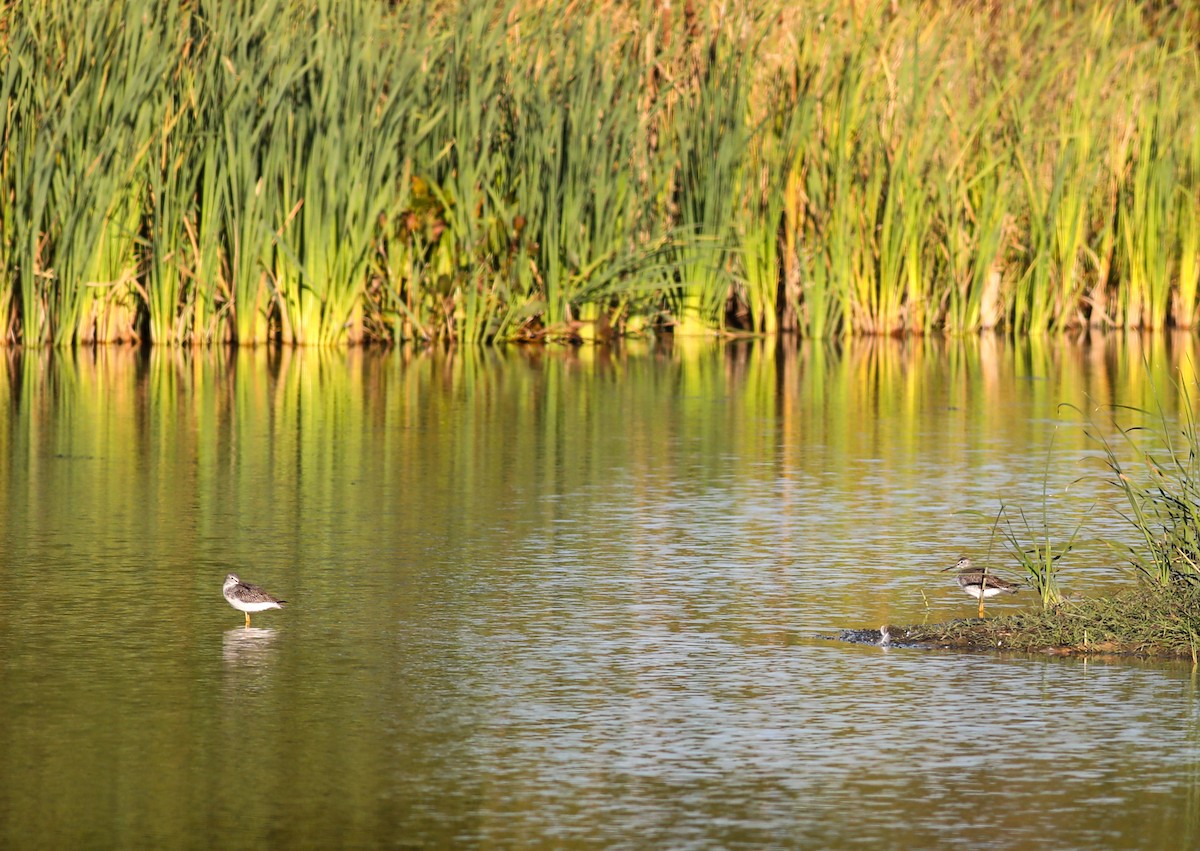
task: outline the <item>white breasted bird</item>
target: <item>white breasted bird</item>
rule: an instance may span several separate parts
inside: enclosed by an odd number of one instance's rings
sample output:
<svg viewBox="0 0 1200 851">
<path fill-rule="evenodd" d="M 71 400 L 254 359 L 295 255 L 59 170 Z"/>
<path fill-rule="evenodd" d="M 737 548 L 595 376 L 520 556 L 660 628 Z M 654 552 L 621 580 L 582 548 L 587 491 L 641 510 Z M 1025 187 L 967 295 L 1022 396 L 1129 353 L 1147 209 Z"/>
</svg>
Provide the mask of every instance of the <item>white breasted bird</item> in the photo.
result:
<svg viewBox="0 0 1200 851">
<path fill-rule="evenodd" d="M 278 599 L 257 585 L 241 581 L 236 574 L 231 573 L 226 576 L 223 588 L 223 595 L 230 605 L 245 614 L 245 626 L 249 627 L 251 623 L 250 613 L 272 609 L 282 609 L 287 601 Z"/>
</svg>

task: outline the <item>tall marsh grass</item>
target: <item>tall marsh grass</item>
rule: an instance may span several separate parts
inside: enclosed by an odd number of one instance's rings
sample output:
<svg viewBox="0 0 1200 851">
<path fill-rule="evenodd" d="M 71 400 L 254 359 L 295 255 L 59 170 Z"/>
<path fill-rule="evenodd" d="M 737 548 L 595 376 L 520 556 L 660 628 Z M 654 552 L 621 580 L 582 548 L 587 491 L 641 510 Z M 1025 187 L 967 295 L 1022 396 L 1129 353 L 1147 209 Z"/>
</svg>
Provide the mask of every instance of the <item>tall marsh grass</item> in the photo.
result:
<svg viewBox="0 0 1200 851">
<path fill-rule="evenodd" d="M 1200 585 L 1200 429 L 1194 415 L 1195 378 L 1173 381 L 1169 388 L 1159 388 L 1152 408 L 1117 407 L 1110 411 L 1109 423 L 1091 424 L 1089 434 L 1099 448 L 1108 483 L 1125 499 L 1122 514 L 1136 530 L 1145 548 L 1130 553 L 1129 562 L 1141 576 L 1163 586 L 1179 584 Z M 1178 417 L 1167 415 L 1161 394 L 1169 391 L 1177 398 Z M 1128 419 L 1141 418 L 1147 425 L 1129 425 Z"/>
<path fill-rule="evenodd" d="M 639 2 L 478 4 L 365 0 L 198 0 L 177 4 L 121 0 L 109 4 L 11 0 L 0 11 L 0 333 L 6 343 L 63 345 L 138 340 L 167 344 L 339 344 L 369 341 L 588 338 L 648 329 L 811 336 L 980 331 L 1043 333 L 1085 326 L 1150 329 L 1195 326 L 1200 308 L 1200 70 L 1195 13 L 1128 2 L 1002 4 L 831 2 L 799 5 L 763 0 L 725 6 Z"/>
</svg>

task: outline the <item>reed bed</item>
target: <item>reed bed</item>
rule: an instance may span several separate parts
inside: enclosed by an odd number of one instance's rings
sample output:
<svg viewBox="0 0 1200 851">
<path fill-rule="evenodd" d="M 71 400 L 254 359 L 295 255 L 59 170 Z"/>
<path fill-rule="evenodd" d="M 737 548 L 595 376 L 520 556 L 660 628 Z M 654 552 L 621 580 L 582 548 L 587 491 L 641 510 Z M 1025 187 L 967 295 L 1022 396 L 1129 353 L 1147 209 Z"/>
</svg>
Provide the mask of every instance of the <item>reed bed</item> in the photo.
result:
<svg viewBox="0 0 1200 851">
<path fill-rule="evenodd" d="M 834 337 L 856 334 L 1055 332 L 1084 326 L 1133 329 L 1191 328 L 1200 310 L 1200 69 L 1195 10 L 1129 2 L 915 3 L 722 4 L 635 2 L 474 4 L 364 0 L 121 0 L 107 4 L 11 0 L 0 7 L 0 192 L 0 331 L 6 343 L 63 345 L 137 340 L 170 345 L 582 339 L 662 330 Z"/>
</svg>

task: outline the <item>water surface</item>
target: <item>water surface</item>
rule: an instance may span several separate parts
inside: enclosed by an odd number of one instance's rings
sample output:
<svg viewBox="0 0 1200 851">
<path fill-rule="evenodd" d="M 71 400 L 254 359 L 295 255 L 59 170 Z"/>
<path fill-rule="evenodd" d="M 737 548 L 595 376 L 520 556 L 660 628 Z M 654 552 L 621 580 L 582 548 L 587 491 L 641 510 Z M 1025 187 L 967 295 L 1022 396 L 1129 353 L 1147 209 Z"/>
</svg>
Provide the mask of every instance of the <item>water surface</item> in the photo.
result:
<svg viewBox="0 0 1200 851">
<path fill-rule="evenodd" d="M 964 553 L 1013 569 L 989 522 L 1002 501 L 1018 506 L 1061 538 L 1086 519 L 1082 545 L 1064 562 L 1066 590 L 1084 595 L 1122 586 L 1121 557 L 1096 539 L 1132 542 L 1081 422 L 1110 403 L 1147 406 L 1156 384 L 1170 418 L 1182 402 L 1169 380 L 1197 361 L 1190 339 L 1011 345 L 995 340 L 877 341 L 843 347 L 679 344 L 606 350 L 505 350 L 448 354 L 340 352 L 6 354 L 0 374 L 0 847 L 896 847 L 1029 847 L 1186 847 L 1200 842 L 1200 748 L 1195 674 L 1189 664 L 936 653 L 833 642 L 840 629 L 967 617 L 975 607 L 940 570 Z M 250 630 L 219 595 L 229 569 L 291 601 L 288 610 L 255 616 Z M 1035 604 L 1027 592 L 988 608 L 1002 614 Z"/>
</svg>

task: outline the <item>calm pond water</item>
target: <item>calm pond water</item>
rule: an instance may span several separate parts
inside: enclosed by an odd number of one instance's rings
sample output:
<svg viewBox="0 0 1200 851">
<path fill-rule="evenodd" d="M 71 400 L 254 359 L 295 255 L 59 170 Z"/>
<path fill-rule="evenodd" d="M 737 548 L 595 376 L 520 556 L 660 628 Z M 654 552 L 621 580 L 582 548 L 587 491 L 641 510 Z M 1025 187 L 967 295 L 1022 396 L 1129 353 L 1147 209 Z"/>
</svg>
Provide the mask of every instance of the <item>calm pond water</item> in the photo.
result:
<svg viewBox="0 0 1200 851">
<path fill-rule="evenodd" d="M 105 847 L 709 847 L 1152 848 L 1200 845 L 1200 685 L 1191 665 L 944 653 L 834 642 L 839 630 L 967 617 L 975 606 L 941 570 L 966 553 L 1010 571 L 1014 564 L 990 533 L 1001 500 L 1022 507 L 1036 531 L 1044 513 L 1060 538 L 1083 518 L 1085 542 L 1064 564 L 1066 591 L 1089 594 L 1128 582 L 1103 538 L 1129 541 L 1080 421 L 1105 403 L 1147 405 L 1157 384 L 1170 417 L 1180 401 L 1169 381 L 1200 361 L 1192 339 L 1098 339 L 1076 343 L 876 340 L 842 347 L 699 344 L 578 351 L 516 349 L 448 354 L 348 352 L 0 354 L 0 848 Z M 230 569 L 291 601 L 288 609 L 255 616 L 250 630 L 220 596 Z M 1035 604 L 1028 592 L 988 607 L 999 614 Z"/>
</svg>

